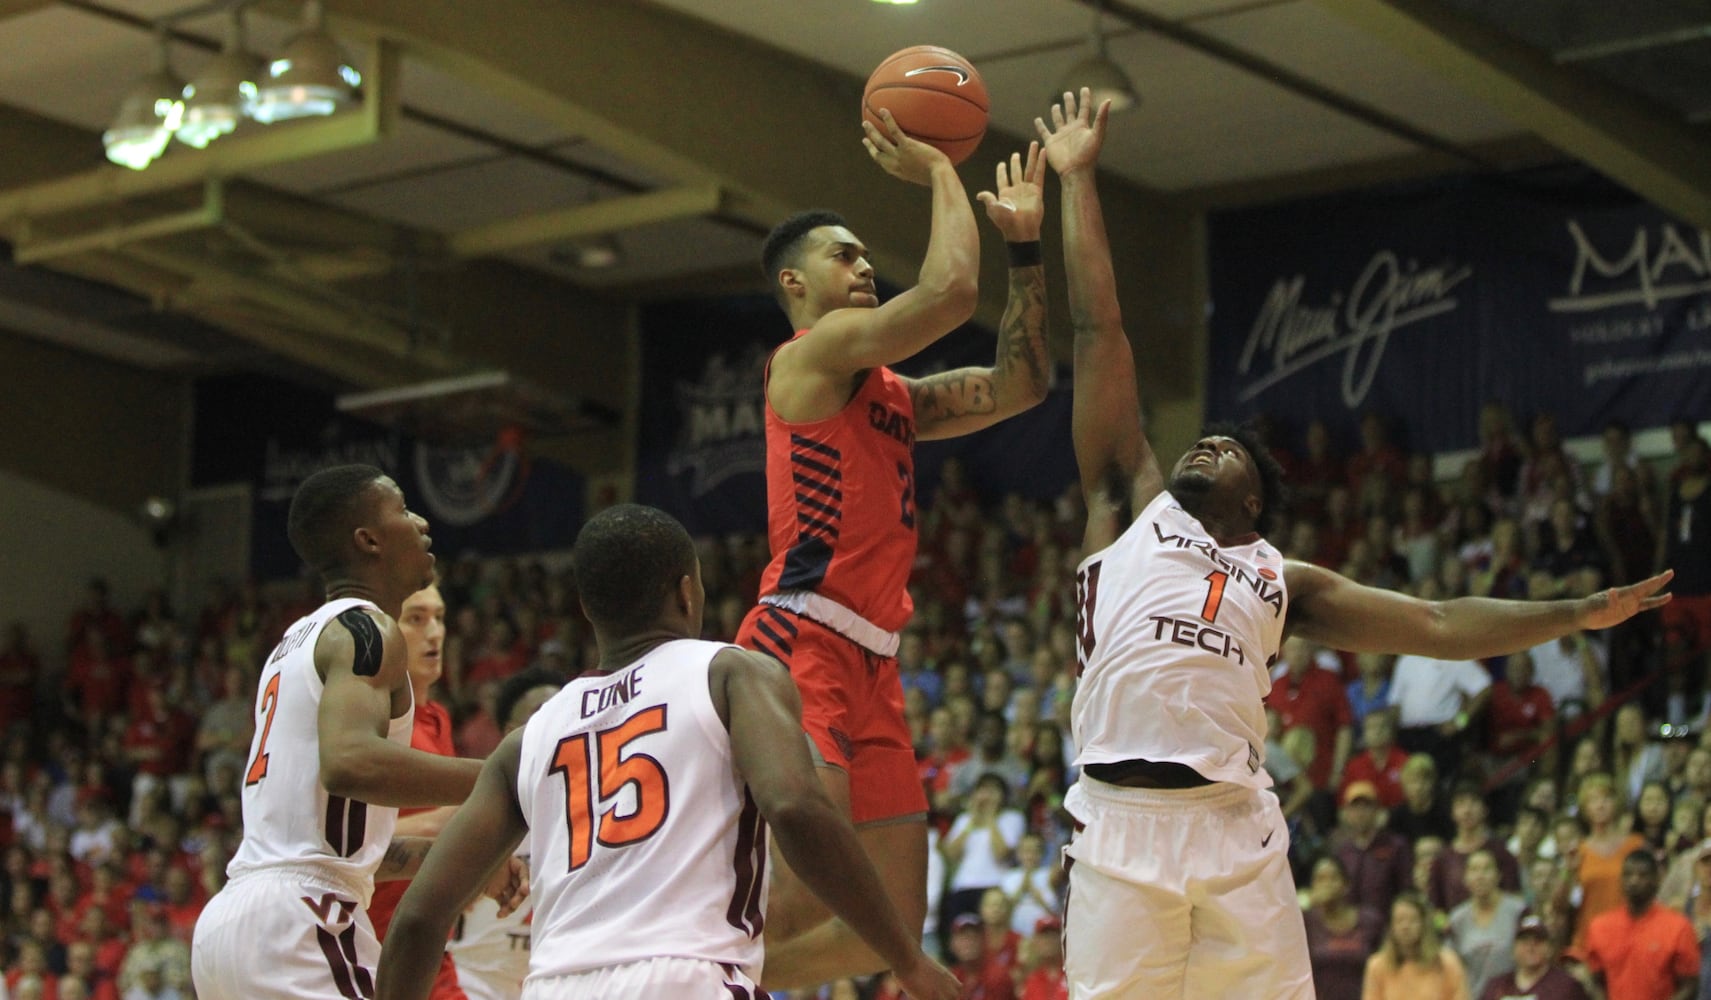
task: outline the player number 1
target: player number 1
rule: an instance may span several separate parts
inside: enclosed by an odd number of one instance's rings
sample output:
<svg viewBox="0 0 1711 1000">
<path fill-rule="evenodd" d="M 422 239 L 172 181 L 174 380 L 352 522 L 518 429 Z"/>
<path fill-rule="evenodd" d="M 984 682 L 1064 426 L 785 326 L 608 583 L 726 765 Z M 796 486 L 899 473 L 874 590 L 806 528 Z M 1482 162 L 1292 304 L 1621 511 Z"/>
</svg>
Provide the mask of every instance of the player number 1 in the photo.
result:
<svg viewBox="0 0 1711 1000">
<path fill-rule="evenodd" d="M 1200 612 L 1200 617 L 1207 622 L 1215 622 L 1220 608 L 1228 578 L 1228 574 L 1222 571 L 1214 570 L 1207 575 L 1206 579 L 1210 586 L 1203 607 Z"/>
</svg>

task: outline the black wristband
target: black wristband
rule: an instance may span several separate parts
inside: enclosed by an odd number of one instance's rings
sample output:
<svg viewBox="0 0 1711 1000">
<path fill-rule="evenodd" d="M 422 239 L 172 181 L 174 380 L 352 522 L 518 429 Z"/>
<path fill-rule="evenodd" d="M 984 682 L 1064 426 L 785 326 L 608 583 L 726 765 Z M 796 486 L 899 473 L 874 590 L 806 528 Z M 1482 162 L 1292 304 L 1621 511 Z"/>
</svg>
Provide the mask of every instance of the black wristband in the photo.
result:
<svg viewBox="0 0 1711 1000">
<path fill-rule="evenodd" d="M 1042 262 L 1041 242 L 1037 240 L 1023 242 L 1006 242 L 1009 266 L 1013 268 L 1041 266 Z"/>
</svg>

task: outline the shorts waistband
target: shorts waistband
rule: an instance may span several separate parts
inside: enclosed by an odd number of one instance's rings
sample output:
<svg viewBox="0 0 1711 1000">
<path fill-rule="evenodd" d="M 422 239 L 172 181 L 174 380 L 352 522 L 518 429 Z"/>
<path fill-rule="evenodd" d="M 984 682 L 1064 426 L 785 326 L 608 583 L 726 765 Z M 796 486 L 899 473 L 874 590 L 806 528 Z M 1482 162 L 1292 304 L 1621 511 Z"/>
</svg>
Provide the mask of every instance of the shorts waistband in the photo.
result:
<svg viewBox="0 0 1711 1000">
<path fill-rule="evenodd" d="M 1149 788 L 1112 785 L 1087 775 L 1084 770 L 1077 783 L 1083 794 L 1092 800 L 1128 806 L 1140 806 L 1152 810 L 1197 809 L 1234 805 L 1257 794 L 1256 789 L 1228 782 L 1216 782 L 1203 786 L 1187 788 Z"/>
<path fill-rule="evenodd" d="M 310 864 L 274 864 L 244 870 L 230 875 L 227 884 L 234 885 L 249 881 L 269 880 L 290 882 L 338 892 L 354 898 L 366 909 L 370 903 L 373 892 L 373 882 L 331 871 L 324 867 Z"/>
<path fill-rule="evenodd" d="M 834 631 L 871 652 L 882 657 L 895 657 L 900 644 L 900 634 L 882 629 L 851 610 L 823 595 L 808 591 L 785 591 L 761 596 L 759 603 L 798 614 Z"/>
</svg>

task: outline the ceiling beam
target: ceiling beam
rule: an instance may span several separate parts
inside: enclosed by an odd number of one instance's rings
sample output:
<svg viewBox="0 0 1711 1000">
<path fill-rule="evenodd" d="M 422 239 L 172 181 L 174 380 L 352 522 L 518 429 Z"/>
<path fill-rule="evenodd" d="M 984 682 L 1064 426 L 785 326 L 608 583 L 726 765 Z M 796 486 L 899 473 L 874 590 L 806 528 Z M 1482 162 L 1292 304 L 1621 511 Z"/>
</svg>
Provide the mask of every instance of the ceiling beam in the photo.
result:
<svg viewBox="0 0 1711 1000">
<path fill-rule="evenodd" d="M 1666 109 L 1630 94 L 1582 69 L 1557 64 L 1551 56 L 1435 0 L 1316 0 L 1323 7 L 1362 28 L 1534 131 L 1567 154 L 1582 160 L 1683 221 L 1711 229 L 1711 141 Z"/>
<path fill-rule="evenodd" d="M 506 0 L 485 4 L 424 4 L 416 0 L 326 0 L 327 14 L 339 32 L 392 39 L 410 54 L 643 168 L 684 185 L 713 184 L 725 192 L 720 215 L 763 231 L 793 211 L 824 205 L 843 212 L 870 248 L 882 277 L 899 284 L 913 285 L 929 237 L 929 192 L 890 178 L 870 161 L 860 143 L 858 113 L 862 80 L 649 3 L 546 3 Z M 1164 245 L 1161 233 L 1187 221 L 1192 209 L 1108 175 L 1100 181 L 1125 310 L 1144 321 L 1161 371 L 1182 371 L 1199 349 L 1204 309 L 1188 285 L 1164 291 L 1158 265 L 1165 256 L 1192 253 L 1187 244 Z M 1008 279 L 1002 244 L 992 227 L 981 221 L 980 321 L 996 328 L 1005 309 Z M 1027 139 L 992 131 L 961 171 L 971 194 L 991 184 L 991 164 L 1026 146 Z M 571 39 L 579 52 L 622 53 L 622 58 L 567 58 L 562 46 L 540 44 L 541 39 Z M 1160 378 L 1157 391 L 1172 397 L 1194 392 L 1183 380 Z M 1061 267 L 1051 266 L 1054 299 L 1062 302 Z M 1054 347 L 1067 358 L 1067 339 L 1060 324 Z M 1048 234 L 1056 233 L 1055 211 L 1048 211 Z"/>
<path fill-rule="evenodd" d="M 483 256 L 553 242 L 583 238 L 682 218 L 706 216 L 719 210 L 723 195 L 716 185 L 700 184 L 600 200 L 556 211 L 538 213 L 479 226 L 453 234 L 447 242 L 451 253 L 460 257 Z"/>
</svg>

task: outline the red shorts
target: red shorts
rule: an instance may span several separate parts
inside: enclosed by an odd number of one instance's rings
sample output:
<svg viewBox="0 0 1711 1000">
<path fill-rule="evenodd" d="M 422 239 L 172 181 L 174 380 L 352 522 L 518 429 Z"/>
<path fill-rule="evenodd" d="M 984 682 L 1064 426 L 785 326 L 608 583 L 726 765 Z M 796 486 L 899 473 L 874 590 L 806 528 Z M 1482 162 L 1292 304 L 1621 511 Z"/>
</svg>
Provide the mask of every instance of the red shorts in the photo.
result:
<svg viewBox="0 0 1711 1000">
<path fill-rule="evenodd" d="M 1711 649 L 1711 595 L 1695 595 L 1689 596 L 1677 594 L 1660 609 L 1661 626 L 1666 639 L 1680 642 L 1692 656 Z"/>
<path fill-rule="evenodd" d="M 803 727 L 827 763 L 844 769 L 849 776 L 852 822 L 861 824 L 926 813 L 927 804 L 907 724 L 903 717 L 903 696 L 896 658 L 877 655 L 829 628 L 792 612 L 762 604 L 753 608 L 745 618 L 735 640 L 739 645 L 775 656 L 787 666 L 803 700 Z"/>
</svg>

